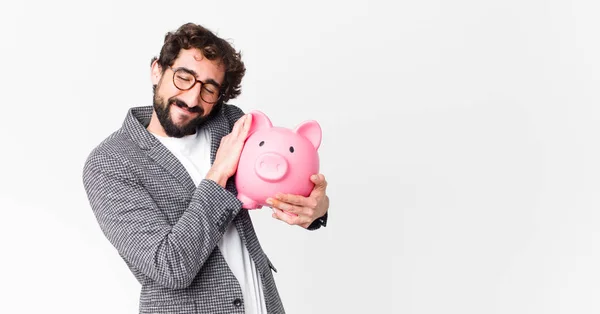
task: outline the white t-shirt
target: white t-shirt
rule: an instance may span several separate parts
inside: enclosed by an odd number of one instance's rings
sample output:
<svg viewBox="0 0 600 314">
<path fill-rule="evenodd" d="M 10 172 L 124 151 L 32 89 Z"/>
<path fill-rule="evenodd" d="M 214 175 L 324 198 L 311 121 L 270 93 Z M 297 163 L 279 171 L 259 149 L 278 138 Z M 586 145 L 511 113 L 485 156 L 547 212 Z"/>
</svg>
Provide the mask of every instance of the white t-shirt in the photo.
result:
<svg viewBox="0 0 600 314">
<path fill-rule="evenodd" d="M 241 240 L 234 223 L 230 223 L 223 236 L 218 243 L 219 248 L 230 268 L 239 282 L 243 293 L 245 312 L 258 314 L 261 313 L 267 313 L 262 288 L 261 279 L 253 261 L 250 257 L 248 250 Z M 198 186 L 201 180 L 205 178 L 207 173 L 211 166 L 210 161 L 210 133 L 205 129 L 200 129 L 195 134 L 182 137 L 183 138 L 165 137 L 153 135 L 174 154 L 186 169 L 196 186 Z"/>
</svg>

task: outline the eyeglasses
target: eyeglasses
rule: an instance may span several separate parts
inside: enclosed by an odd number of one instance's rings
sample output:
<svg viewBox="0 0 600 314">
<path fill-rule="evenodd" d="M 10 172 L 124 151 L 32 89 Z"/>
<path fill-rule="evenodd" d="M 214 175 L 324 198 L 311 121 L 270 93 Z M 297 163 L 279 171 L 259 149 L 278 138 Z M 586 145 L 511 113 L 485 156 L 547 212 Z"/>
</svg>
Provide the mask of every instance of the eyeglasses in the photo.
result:
<svg viewBox="0 0 600 314">
<path fill-rule="evenodd" d="M 199 81 L 194 74 L 183 68 L 174 69 L 170 67 L 169 68 L 174 71 L 173 78 L 173 82 L 175 86 L 180 90 L 189 90 L 194 87 L 196 83 L 201 83 L 201 89 L 200 96 L 202 100 L 208 103 L 213 104 L 217 102 L 223 94 L 219 92 L 219 86 L 213 83 Z"/>
</svg>

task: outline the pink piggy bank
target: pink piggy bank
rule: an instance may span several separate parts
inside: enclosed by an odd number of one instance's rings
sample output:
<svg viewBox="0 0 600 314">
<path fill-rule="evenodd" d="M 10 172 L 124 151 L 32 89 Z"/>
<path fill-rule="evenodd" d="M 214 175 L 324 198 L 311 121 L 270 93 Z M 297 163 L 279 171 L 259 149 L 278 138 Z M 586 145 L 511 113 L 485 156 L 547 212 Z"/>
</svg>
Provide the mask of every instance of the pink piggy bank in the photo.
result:
<svg viewBox="0 0 600 314">
<path fill-rule="evenodd" d="M 319 172 L 319 157 L 317 151 L 321 143 L 322 133 L 320 126 L 316 121 L 304 121 L 293 130 L 281 127 L 274 127 L 268 117 L 260 111 L 252 111 L 252 124 L 240 157 L 236 174 L 235 181 L 238 192 L 237 198 L 243 203 L 242 207 L 248 209 L 256 209 L 266 205 L 266 198 L 274 197 L 276 193 L 289 193 L 298 195 L 309 196 L 314 186 L 310 180 L 310 176 Z"/>
</svg>

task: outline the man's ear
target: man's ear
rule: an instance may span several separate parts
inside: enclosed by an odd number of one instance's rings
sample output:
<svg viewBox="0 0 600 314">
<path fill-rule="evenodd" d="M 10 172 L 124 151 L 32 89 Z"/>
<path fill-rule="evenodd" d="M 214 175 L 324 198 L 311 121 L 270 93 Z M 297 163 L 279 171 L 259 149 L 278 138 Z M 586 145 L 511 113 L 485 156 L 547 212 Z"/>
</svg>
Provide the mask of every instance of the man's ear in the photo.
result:
<svg viewBox="0 0 600 314">
<path fill-rule="evenodd" d="M 157 85 L 159 82 L 162 75 L 162 69 L 158 63 L 158 60 L 154 60 L 151 65 L 151 79 L 152 85 Z"/>
</svg>

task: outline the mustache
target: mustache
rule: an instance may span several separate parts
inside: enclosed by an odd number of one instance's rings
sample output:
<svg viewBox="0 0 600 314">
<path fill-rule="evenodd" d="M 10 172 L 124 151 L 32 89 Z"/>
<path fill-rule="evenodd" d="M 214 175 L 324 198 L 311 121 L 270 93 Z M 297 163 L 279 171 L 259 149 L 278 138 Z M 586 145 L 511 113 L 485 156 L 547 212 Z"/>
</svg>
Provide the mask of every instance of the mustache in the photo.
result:
<svg viewBox="0 0 600 314">
<path fill-rule="evenodd" d="M 201 106 L 189 107 L 185 102 L 180 100 L 176 98 L 171 98 L 168 103 L 171 105 L 175 105 L 179 107 L 187 110 L 190 112 L 195 113 L 199 113 L 201 116 L 204 112 L 202 111 L 204 111 Z"/>
</svg>

